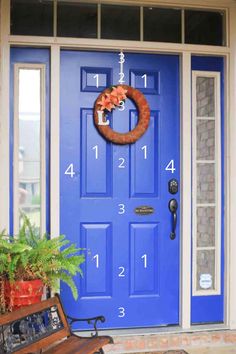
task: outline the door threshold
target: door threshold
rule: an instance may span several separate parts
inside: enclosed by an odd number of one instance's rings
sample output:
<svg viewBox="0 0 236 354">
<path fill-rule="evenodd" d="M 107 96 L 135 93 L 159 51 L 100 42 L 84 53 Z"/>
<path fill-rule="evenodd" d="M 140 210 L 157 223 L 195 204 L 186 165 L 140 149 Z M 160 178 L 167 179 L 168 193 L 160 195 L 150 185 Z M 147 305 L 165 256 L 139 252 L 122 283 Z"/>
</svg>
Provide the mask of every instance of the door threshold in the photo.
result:
<svg viewBox="0 0 236 354">
<path fill-rule="evenodd" d="M 99 329 L 99 332 L 105 335 L 114 336 L 131 336 L 144 335 L 165 334 L 165 333 L 172 334 L 187 333 L 207 331 L 214 331 L 229 330 L 229 327 L 224 324 L 220 323 L 221 324 L 209 324 L 193 325 L 189 328 L 183 328 L 179 326 L 167 326 L 146 328 L 112 329 Z M 76 331 L 75 333 L 78 335 L 82 335 L 87 332 L 91 332 L 91 330 L 87 331 L 88 330 L 84 331 Z"/>
</svg>

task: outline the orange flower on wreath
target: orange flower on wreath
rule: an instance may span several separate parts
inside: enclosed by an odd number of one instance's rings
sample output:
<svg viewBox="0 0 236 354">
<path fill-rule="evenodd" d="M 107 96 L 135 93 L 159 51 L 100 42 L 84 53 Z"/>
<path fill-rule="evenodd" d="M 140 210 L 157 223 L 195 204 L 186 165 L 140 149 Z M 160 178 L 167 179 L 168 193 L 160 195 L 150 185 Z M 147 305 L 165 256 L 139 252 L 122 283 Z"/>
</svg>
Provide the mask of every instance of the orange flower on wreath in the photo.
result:
<svg viewBox="0 0 236 354">
<path fill-rule="evenodd" d="M 126 96 L 127 90 L 126 90 L 122 87 L 120 86 L 116 86 L 118 87 L 113 87 L 113 89 L 110 95 L 113 97 L 116 97 L 119 101 L 119 102 L 127 98 Z"/>
<path fill-rule="evenodd" d="M 104 111 L 105 110 L 111 111 L 114 107 L 115 108 L 114 104 L 113 104 L 109 98 L 110 97 L 102 96 L 101 101 L 100 101 L 97 103 L 101 106 L 100 110 Z"/>
<path fill-rule="evenodd" d="M 116 107 L 114 106 L 119 106 L 121 101 L 125 100 L 127 98 L 126 96 L 127 90 L 126 90 L 120 86 L 116 86 L 118 87 L 113 87 L 111 92 L 110 93 L 106 93 L 103 97 L 102 95 L 101 101 L 98 102 L 99 105 L 101 105 L 101 110 L 106 110 L 110 111 Z"/>
</svg>

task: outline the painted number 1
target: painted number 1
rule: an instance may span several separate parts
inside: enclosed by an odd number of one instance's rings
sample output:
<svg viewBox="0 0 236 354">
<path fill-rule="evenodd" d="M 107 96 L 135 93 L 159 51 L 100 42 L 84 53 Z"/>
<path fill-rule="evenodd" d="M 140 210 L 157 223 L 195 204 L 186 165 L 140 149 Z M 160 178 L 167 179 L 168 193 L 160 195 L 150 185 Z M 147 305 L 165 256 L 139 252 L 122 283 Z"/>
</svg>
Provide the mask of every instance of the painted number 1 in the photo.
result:
<svg viewBox="0 0 236 354">
<path fill-rule="evenodd" d="M 144 145 L 141 149 L 143 150 L 144 154 L 144 159 L 147 159 L 147 145 Z"/>
<path fill-rule="evenodd" d="M 95 152 L 95 159 L 98 159 L 98 145 L 96 145 L 92 148 Z"/>
<path fill-rule="evenodd" d="M 99 75 L 97 74 L 92 77 L 95 79 L 96 79 L 96 86 L 98 89 L 99 85 Z"/>
<path fill-rule="evenodd" d="M 147 86 L 147 76 L 145 73 L 142 77 L 143 80 L 144 78 L 144 88 L 148 87 Z"/>
<path fill-rule="evenodd" d="M 92 258 L 95 260 L 96 268 L 99 268 L 99 255 L 97 254 Z"/>
<path fill-rule="evenodd" d="M 147 268 L 147 254 L 145 254 L 140 258 L 143 259 L 144 267 L 145 268 Z"/>
</svg>

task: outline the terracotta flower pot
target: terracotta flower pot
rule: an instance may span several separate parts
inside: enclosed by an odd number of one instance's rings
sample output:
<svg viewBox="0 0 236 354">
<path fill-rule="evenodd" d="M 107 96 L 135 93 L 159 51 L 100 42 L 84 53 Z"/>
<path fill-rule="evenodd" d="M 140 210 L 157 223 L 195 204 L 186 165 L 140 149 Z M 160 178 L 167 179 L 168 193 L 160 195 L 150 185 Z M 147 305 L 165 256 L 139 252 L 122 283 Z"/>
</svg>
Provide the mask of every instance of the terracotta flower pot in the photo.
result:
<svg viewBox="0 0 236 354">
<path fill-rule="evenodd" d="M 43 284 L 41 280 L 37 279 L 36 280 L 26 281 L 16 281 L 15 283 L 11 284 L 8 282 L 5 283 L 5 296 L 6 304 L 11 310 L 15 310 L 20 308 L 21 307 L 30 305 L 36 303 L 40 302 L 42 298 L 44 285 Z"/>
</svg>

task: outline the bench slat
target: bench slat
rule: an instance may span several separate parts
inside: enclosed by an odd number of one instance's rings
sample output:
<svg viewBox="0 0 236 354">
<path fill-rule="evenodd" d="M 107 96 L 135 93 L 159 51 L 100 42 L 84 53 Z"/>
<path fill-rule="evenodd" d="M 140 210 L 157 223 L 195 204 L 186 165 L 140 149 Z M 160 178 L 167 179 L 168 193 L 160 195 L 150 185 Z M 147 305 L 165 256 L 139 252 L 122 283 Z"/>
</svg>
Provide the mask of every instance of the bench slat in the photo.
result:
<svg viewBox="0 0 236 354">
<path fill-rule="evenodd" d="M 58 344 L 52 348 L 44 352 L 44 354 L 91 354 L 103 347 L 105 345 L 110 343 L 111 342 L 111 338 L 107 336 L 103 336 L 94 338 L 93 337 L 89 338 L 83 338 L 72 335 L 72 336 L 63 342 Z"/>
</svg>

